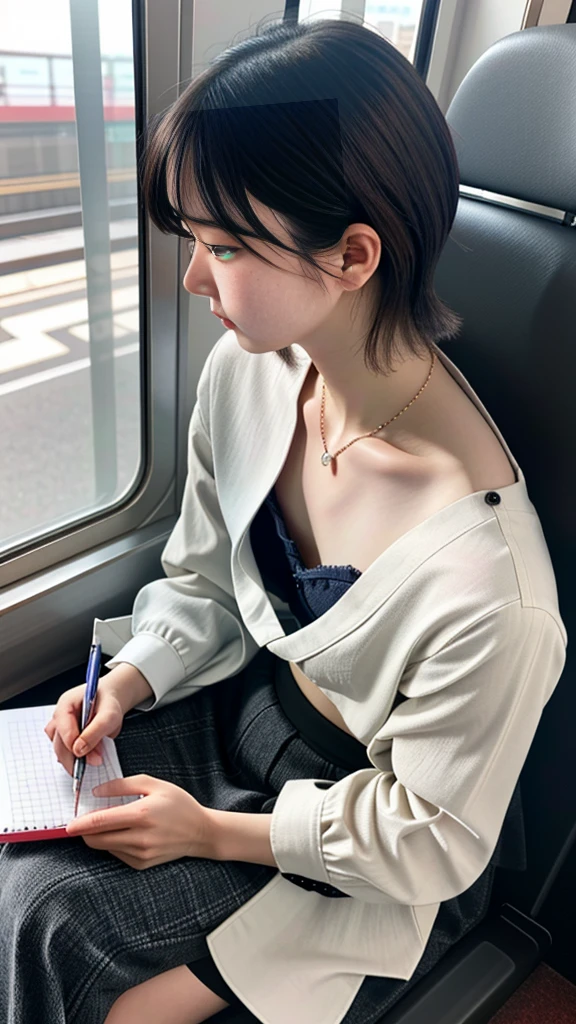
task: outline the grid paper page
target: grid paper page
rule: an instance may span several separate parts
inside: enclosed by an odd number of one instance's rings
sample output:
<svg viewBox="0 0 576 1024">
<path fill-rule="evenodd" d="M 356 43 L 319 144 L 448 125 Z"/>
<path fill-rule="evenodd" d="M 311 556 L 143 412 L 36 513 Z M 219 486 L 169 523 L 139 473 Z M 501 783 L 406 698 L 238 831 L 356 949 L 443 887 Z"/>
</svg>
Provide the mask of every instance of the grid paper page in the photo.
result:
<svg viewBox="0 0 576 1024">
<path fill-rule="evenodd" d="M 56 705 L 0 711 L 0 833 L 5 832 L 61 827 L 73 819 L 74 799 L 72 778 L 57 760 L 52 742 L 44 731 L 53 714 Z M 81 787 L 78 815 L 94 810 L 134 802 L 139 796 L 95 797 L 92 793 L 92 788 L 111 779 L 123 777 L 114 742 L 110 737 L 102 737 L 103 764 L 99 766 L 86 765 Z"/>
</svg>

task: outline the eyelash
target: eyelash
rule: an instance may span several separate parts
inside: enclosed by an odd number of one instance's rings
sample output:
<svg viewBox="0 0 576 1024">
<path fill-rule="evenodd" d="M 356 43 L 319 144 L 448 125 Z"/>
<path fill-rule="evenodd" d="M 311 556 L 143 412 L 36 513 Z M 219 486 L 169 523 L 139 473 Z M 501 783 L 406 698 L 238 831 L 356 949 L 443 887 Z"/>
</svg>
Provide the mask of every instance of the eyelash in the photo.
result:
<svg viewBox="0 0 576 1024">
<path fill-rule="evenodd" d="M 202 242 L 215 258 L 221 257 L 225 260 L 228 254 L 234 254 L 239 250 L 236 248 L 226 247 L 217 245 L 213 246 Z M 192 257 L 195 244 L 195 240 L 187 242 L 187 246 L 189 254 Z M 216 252 L 216 250 L 221 250 L 221 252 Z"/>
</svg>

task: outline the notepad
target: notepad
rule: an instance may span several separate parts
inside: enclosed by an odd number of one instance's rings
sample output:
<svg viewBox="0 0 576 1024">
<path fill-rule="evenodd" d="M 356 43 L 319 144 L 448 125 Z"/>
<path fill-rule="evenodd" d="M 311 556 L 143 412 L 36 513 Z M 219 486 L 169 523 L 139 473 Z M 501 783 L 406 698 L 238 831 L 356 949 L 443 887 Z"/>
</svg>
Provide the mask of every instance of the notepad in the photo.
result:
<svg viewBox="0 0 576 1024">
<path fill-rule="evenodd" d="M 66 832 L 66 825 L 74 818 L 74 798 L 72 777 L 57 760 L 52 741 L 43 730 L 53 716 L 55 705 L 0 711 L 0 843 L 53 838 L 70 838 Z M 107 736 L 101 740 L 103 763 L 98 766 L 86 764 L 77 814 L 129 803 L 139 799 L 138 795 L 110 797 L 95 797 L 91 790 L 100 784 L 123 776 L 114 741 Z"/>
</svg>

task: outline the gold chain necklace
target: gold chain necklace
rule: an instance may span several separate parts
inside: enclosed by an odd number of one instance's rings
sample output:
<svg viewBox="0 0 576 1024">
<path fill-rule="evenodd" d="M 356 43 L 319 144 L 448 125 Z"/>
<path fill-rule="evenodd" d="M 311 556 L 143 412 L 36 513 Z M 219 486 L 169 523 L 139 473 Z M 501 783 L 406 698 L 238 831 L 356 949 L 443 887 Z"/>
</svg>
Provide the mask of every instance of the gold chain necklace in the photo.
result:
<svg viewBox="0 0 576 1024">
<path fill-rule="evenodd" d="M 432 362 L 428 376 L 424 384 L 411 401 L 395 416 L 384 424 L 380 425 L 370 432 L 359 436 L 347 444 L 332 455 L 328 452 L 326 442 L 324 424 L 325 400 L 326 389 L 324 379 L 322 385 L 322 395 L 320 417 L 320 428 L 324 448 L 324 452 L 321 457 L 322 464 L 326 466 L 345 450 L 358 440 L 363 438 L 372 436 L 382 429 L 387 426 L 407 410 L 410 406 L 420 395 L 429 382 L 435 364 L 436 354 L 433 350 L 432 357 Z"/>
</svg>

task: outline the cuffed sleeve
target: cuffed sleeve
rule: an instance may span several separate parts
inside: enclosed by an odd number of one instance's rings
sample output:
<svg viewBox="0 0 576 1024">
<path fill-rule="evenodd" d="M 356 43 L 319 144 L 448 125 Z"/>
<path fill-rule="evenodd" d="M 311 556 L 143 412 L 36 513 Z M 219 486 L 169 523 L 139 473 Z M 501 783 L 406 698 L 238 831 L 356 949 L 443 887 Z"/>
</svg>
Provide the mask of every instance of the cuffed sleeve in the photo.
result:
<svg viewBox="0 0 576 1024">
<path fill-rule="evenodd" d="M 154 692 L 154 698 L 150 698 L 135 706 L 139 710 L 148 710 L 158 705 L 161 695 L 166 694 L 179 685 L 185 673 L 184 665 L 175 647 L 162 637 L 150 633 L 140 632 L 129 640 L 122 648 L 119 656 L 108 661 L 105 666 L 111 669 L 120 663 L 128 663 L 138 669 L 145 677 Z"/>
<path fill-rule="evenodd" d="M 407 699 L 393 710 L 368 746 L 368 756 L 378 767 L 359 770 L 326 788 L 320 780 L 289 780 L 282 789 L 272 812 L 271 847 L 281 872 L 318 879 L 364 902 L 421 905 L 443 902 L 467 890 L 485 869 L 495 848 L 503 821 L 544 707 L 560 677 L 565 661 L 565 641 L 554 619 L 543 609 L 524 606 L 517 600 L 473 622 L 430 657 L 407 665 L 398 689 Z"/>
<path fill-rule="evenodd" d="M 205 411 L 213 349 L 203 369 L 188 434 L 188 471 L 180 515 L 162 553 L 161 562 L 166 577 L 151 582 L 141 589 L 135 599 L 131 616 L 114 620 L 97 620 L 95 634 L 104 636 L 103 651 L 114 656 L 106 666 L 128 663 L 138 668 L 156 695 L 136 706 L 141 710 L 150 710 L 183 698 L 206 686 L 238 673 L 256 654 L 258 646 L 244 624 L 235 598 L 231 575 L 231 542 L 222 516 L 215 484 L 211 445 Z M 124 637 L 124 645 L 113 641 L 119 634 Z M 109 621 L 115 631 L 104 629 Z"/>
</svg>

